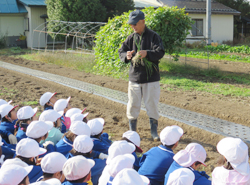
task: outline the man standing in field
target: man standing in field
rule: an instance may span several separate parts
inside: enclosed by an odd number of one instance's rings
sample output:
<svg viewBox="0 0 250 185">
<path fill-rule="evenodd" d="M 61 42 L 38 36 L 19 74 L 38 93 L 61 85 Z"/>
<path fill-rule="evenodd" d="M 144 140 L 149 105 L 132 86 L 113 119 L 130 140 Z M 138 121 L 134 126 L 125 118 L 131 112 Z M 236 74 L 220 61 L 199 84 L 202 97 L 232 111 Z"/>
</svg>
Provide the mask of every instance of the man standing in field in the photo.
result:
<svg viewBox="0 0 250 185">
<path fill-rule="evenodd" d="M 131 63 L 129 73 L 128 97 L 129 99 L 127 106 L 127 115 L 129 122 L 130 130 L 136 131 L 137 121 L 140 110 L 142 97 L 144 102 L 149 118 L 151 129 L 151 135 L 154 140 L 159 140 L 159 135 L 158 137 L 157 131 L 159 115 L 158 108 L 158 104 L 160 96 L 160 85 L 159 83 L 160 77 L 158 64 L 160 59 L 164 56 L 164 49 L 162 41 L 159 35 L 153 31 L 147 28 L 145 24 L 145 17 L 143 12 L 139 10 L 136 10 L 130 13 L 128 23 L 134 31 L 125 41 L 122 46 L 119 50 L 119 56 L 122 61 L 126 63 Z"/>
</svg>

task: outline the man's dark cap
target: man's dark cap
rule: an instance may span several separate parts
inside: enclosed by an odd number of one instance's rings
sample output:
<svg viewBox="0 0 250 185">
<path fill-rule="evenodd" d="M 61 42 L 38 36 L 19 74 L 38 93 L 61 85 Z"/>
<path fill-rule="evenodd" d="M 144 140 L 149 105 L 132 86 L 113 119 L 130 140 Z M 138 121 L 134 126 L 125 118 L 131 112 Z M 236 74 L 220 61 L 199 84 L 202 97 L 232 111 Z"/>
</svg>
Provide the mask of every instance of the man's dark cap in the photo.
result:
<svg viewBox="0 0 250 185">
<path fill-rule="evenodd" d="M 145 18 L 144 13 L 143 12 L 139 10 L 134 10 L 136 11 L 131 12 L 129 16 L 129 19 L 128 24 L 132 24 L 133 25 L 138 24 L 136 23 L 140 20 L 144 20 Z"/>
</svg>

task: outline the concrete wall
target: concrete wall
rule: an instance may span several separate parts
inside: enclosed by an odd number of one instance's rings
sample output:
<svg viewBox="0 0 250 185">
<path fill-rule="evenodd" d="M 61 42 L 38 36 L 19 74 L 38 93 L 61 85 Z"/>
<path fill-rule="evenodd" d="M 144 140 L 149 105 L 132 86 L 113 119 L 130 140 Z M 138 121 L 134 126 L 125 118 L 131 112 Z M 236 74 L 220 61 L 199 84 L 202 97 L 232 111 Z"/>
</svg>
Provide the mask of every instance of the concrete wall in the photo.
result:
<svg viewBox="0 0 250 185">
<path fill-rule="evenodd" d="M 234 20 L 234 16 L 232 15 L 226 15 L 216 14 L 212 14 L 211 19 L 211 38 L 212 42 L 216 42 L 220 43 L 223 41 L 229 40 L 233 40 L 233 36 L 234 26 L 233 24 Z M 206 14 L 189 14 L 189 16 L 193 19 L 203 19 L 203 29 L 204 35 L 206 38 Z M 188 38 L 205 38 L 202 36 L 194 36 L 188 35 L 187 39 Z"/>
<path fill-rule="evenodd" d="M 40 16 L 47 13 L 47 11 L 46 7 L 24 7 L 26 8 L 28 12 L 27 16 L 29 19 L 29 31 L 26 31 L 27 39 L 27 45 L 29 48 L 32 47 L 45 47 L 45 34 L 43 33 L 39 34 L 38 32 L 33 32 L 38 26 L 45 23 L 45 21 L 42 17 L 41 19 Z M 43 24 L 39 30 L 41 30 L 44 26 Z"/>
</svg>

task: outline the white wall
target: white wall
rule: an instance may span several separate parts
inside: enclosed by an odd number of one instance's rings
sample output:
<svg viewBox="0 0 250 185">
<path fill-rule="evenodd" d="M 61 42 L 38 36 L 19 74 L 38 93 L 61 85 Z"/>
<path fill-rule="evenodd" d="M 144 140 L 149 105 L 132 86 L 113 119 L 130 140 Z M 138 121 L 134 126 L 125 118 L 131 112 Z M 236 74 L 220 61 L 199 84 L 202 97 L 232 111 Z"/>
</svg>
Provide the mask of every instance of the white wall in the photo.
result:
<svg viewBox="0 0 250 185">
<path fill-rule="evenodd" d="M 45 34 L 43 33 L 39 34 L 38 32 L 34 32 L 34 38 L 33 35 L 33 30 L 34 30 L 40 25 L 45 23 L 45 20 L 42 18 L 40 18 L 41 15 L 46 14 L 47 14 L 47 10 L 46 7 L 24 7 L 27 9 L 28 13 L 27 17 L 29 18 L 29 31 L 26 31 L 27 39 L 27 45 L 29 48 L 32 47 L 45 47 Z M 41 29 L 40 27 L 40 30 L 45 26 L 43 25 Z"/>
<path fill-rule="evenodd" d="M 211 19 L 211 38 L 212 42 L 216 42 L 220 43 L 223 41 L 229 40 L 233 40 L 233 36 L 234 26 L 233 21 L 234 23 L 234 16 L 232 15 L 226 15 L 216 14 L 212 14 Z M 203 29 L 204 35 L 206 38 L 206 14 L 189 14 L 189 16 L 193 19 L 203 19 Z M 205 38 L 201 36 L 194 36 L 188 35 L 187 38 Z"/>
<path fill-rule="evenodd" d="M 1 34 L 5 34 L 6 32 L 8 33 L 7 36 L 20 36 L 20 34 L 24 35 L 24 15 L 22 14 L 1 14 L 0 17 L 0 30 Z"/>
</svg>

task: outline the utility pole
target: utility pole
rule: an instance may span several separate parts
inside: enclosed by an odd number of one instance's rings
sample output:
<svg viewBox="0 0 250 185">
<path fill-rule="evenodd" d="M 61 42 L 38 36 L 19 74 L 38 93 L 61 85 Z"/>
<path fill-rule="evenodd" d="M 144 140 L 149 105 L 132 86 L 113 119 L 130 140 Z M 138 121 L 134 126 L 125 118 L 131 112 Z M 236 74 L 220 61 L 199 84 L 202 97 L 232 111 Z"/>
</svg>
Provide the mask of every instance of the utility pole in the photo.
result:
<svg viewBox="0 0 250 185">
<path fill-rule="evenodd" d="M 207 44 L 210 45 L 211 43 L 211 0 L 207 0 L 206 3 L 206 32 Z"/>
</svg>

